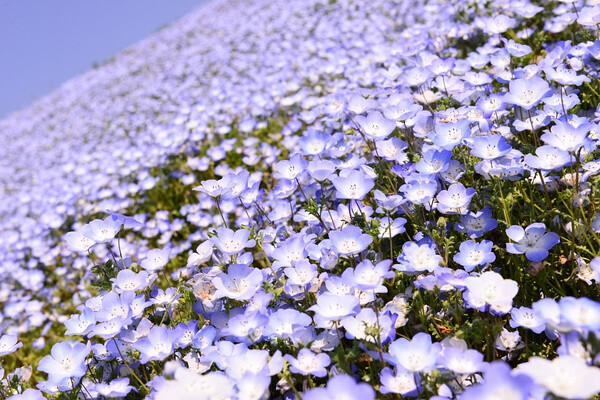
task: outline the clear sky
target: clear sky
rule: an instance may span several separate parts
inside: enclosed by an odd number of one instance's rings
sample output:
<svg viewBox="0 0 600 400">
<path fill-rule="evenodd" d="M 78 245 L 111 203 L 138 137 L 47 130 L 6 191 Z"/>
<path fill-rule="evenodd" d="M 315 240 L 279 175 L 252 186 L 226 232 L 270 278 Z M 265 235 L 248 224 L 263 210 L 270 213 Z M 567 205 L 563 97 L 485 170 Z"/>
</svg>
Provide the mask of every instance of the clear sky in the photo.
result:
<svg viewBox="0 0 600 400">
<path fill-rule="evenodd" d="M 24 107 L 70 78 L 91 68 L 94 63 L 102 62 L 121 50 L 189 12 L 208 0 L 0 0 L 0 120 L 11 112 Z"/>
</svg>

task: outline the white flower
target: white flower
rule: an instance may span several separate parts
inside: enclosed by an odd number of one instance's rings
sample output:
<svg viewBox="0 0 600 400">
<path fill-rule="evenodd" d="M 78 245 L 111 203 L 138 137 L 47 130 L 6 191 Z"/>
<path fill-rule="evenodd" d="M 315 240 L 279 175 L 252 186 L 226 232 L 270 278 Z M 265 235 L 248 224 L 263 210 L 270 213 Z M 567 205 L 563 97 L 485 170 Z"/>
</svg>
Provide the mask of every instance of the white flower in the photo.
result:
<svg viewBox="0 0 600 400">
<path fill-rule="evenodd" d="M 5 334 L 0 339 L 0 356 L 12 353 L 24 345 L 20 342 L 18 342 L 17 336 L 13 335 Z"/>
<path fill-rule="evenodd" d="M 537 383 L 556 395 L 564 398 L 571 399 L 590 398 L 600 392 L 600 369 L 592 366 L 588 366 L 583 360 L 572 356 L 561 356 L 551 361 L 538 357 L 531 357 L 527 363 L 520 364 L 515 371 L 528 375 Z"/>
</svg>

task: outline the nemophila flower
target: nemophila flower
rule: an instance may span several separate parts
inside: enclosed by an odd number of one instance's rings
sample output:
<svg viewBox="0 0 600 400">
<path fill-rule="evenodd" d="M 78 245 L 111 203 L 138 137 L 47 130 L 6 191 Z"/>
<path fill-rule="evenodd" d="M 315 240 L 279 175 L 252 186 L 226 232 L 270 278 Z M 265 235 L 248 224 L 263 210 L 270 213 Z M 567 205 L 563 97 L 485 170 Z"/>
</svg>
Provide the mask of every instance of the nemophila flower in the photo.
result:
<svg viewBox="0 0 600 400">
<path fill-rule="evenodd" d="M 510 313 L 511 315 L 511 319 L 509 323 L 512 328 L 522 327 L 530 329 L 534 332 L 538 334 L 544 331 L 546 327 L 545 321 L 532 309 L 527 307 L 521 307 L 517 308 L 513 308 Z"/>
<path fill-rule="evenodd" d="M 334 118 L 338 118 L 344 111 L 347 105 L 346 99 L 344 95 L 338 93 L 334 93 L 329 95 L 325 97 L 325 101 L 323 105 L 323 110 L 325 114 L 329 116 Z"/>
<path fill-rule="evenodd" d="M 294 180 L 281 179 L 278 184 L 273 187 L 272 193 L 273 197 L 277 199 L 287 199 L 291 197 L 296 191 L 298 187 L 298 183 Z M 276 209 L 277 207 L 277 203 L 273 208 Z"/>
<path fill-rule="evenodd" d="M 561 332 L 567 332 L 573 330 L 573 327 L 569 324 L 565 322 L 558 303 L 557 301 L 551 298 L 543 298 L 531 304 L 531 307 L 538 316 L 543 319 L 549 329 Z M 548 334 L 548 329 L 545 333 Z M 552 337 L 556 339 L 556 336 Z"/>
<path fill-rule="evenodd" d="M 447 183 L 458 183 L 459 179 L 463 176 L 464 172 L 466 171 L 465 166 L 456 160 L 451 160 L 448 167 L 446 171 L 440 173 L 440 177 Z"/>
<path fill-rule="evenodd" d="M 248 239 L 250 231 L 246 229 L 241 229 L 234 231 L 228 228 L 221 227 L 216 230 L 217 235 L 210 238 L 210 241 L 223 253 L 227 255 L 235 255 L 247 248 L 254 247 L 257 242 L 253 239 Z"/>
<path fill-rule="evenodd" d="M 524 347 L 524 345 L 519 334 L 517 330 L 512 332 L 507 330 L 506 328 L 502 328 L 502 330 L 496 337 L 494 341 L 494 347 L 499 350 L 507 352 L 512 352 L 516 350 Z"/>
<path fill-rule="evenodd" d="M 525 155 L 524 160 L 527 165 L 531 168 L 546 171 L 557 170 L 574 163 L 573 157 L 566 151 L 564 151 L 549 145 L 544 145 L 539 147 L 535 151 L 536 155 L 529 154 Z"/>
<path fill-rule="evenodd" d="M 478 162 L 475 166 L 474 171 L 483 176 L 486 180 L 495 177 L 512 181 L 520 180 L 523 176 L 524 170 L 522 159 L 522 155 L 517 152 L 510 154 L 510 153 L 504 157 L 494 160 L 485 160 Z"/>
<path fill-rule="evenodd" d="M 355 121 L 356 121 L 367 138 L 373 140 L 377 140 L 384 139 L 391 134 L 396 127 L 396 122 L 386 118 L 378 111 L 371 111 L 366 117 L 360 116 L 355 117 Z"/>
<path fill-rule="evenodd" d="M 493 242 L 486 240 L 481 241 L 480 243 L 470 240 L 461 243 L 459 247 L 459 252 L 454 255 L 453 260 L 460 265 L 464 267 L 467 272 L 470 272 L 478 266 L 483 266 L 495 261 L 496 257 L 494 253 L 492 252 Z"/>
<path fill-rule="evenodd" d="M 557 116 L 562 114 L 564 117 L 564 112 L 572 109 L 581 102 L 577 94 L 573 93 L 561 95 L 557 93 L 552 96 L 547 98 L 544 100 L 545 104 L 544 110 L 546 110 L 549 115 Z M 576 117 L 572 117 L 573 121 Z"/>
<path fill-rule="evenodd" d="M 542 262 L 548 255 L 550 249 L 560 242 L 559 236 L 553 232 L 546 233 L 546 226 L 542 223 L 534 223 L 523 229 L 522 227 L 514 225 L 506 229 L 506 235 L 516 243 L 506 243 L 506 249 L 509 253 L 516 254 L 525 254 L 528 260 L 536 262 Z"/>
<path fill-rule="evenodd" d="M 410 341 L 404 338 L 397 339 L 390 344 L 387 357 L 389 363 L 395 366 L 399 366 L 410 372 L 428 372 L 433 369 L 442 349 L 441 343 L 432 343 L 431 336 L 425 333 L 421 332 L 415 335 Z"/>
<path fill-rule="evenodd" d="M 132 229 L 139 228 L 144 226 L 144 224 L 133 217 L 127 216 L 107 209 L 106 212 L 116 221 L 122 224 L 124 229 Z"/>
<path fill-rule="evenodd" d="M 213 247 L 214 245 L 212 241 L 206 240 L 197 247 L 195 251 L 188 256 L 187 266 L 198 266 L 210 260 L 213 254 Z"/>
<path fill-rule="evenodd" d="M 351 277 L 353 271 L 349 270 L 346 274 L 346 271 L 341 277 L 336 275 L 332 275 L 328 277 L 325 281 L 325 285 L 327 289 L 328 293 L 336 295 L 344 295 L 353 293 L 353 289 L 354 289 Z"/>
<path fill-rule="evenodd" d="M 435 126 L 434 132 L 430 137 L 435 145 L 446 150 L 451 150 L 458 145 L 462 144 L 463 139 L 469 136 L 471 132 L 470 130 L 469 121 L 465 119 L 461 119 L 457 121 L 445 123 L 439 121 Z"/>
<path fill-rule="evenodd" d="M 116 317 L 109 320 L 101 322 L 95 325 L 90 332 L 88 336 L 99 336 L 105 339 L 109 339 L 114 337 L 120 333 L 124 326 L 124 322 L 122 318 Z"/>
<path fill-rule="evenodd" d="M 12 353 L 23 346 L 23 343 L 19 342 L 17 336 L 13 335 L 5 334 L 0 339 L 0 357 L 8 354 Z"/>
<path fill-rule="evenodd" d="M 284 273 L 288 278 L 287 283 L 293 285 L 297 285 L 302 286 L 309 285 L 317 276 L 317 265 L 311 263 L 307 260 L 302 260 L 295 262 L 293 267 L 288 267 L 284 269 Z"/>
<path fill-rule="evenodd" d="M 409 162 L 406 163 L 401 165 L 393 165 L 391 169 L 392 172 L 398 176 L 404 179 L 409 177 L 416 173 L 416 169 L 414 164 Z"/>
<path fill-rule="evenodd" d="M 590 56 L 597 60 L 600 59 L 600 40 L 595 40 L 595 41 L 588 46 L 587 45 L 586 52 L 588 52 Z"/>
<path fill-rule="evenodd" d="M 375 265 L 369 260 L 367 259 L 360 262 L 353 270 L 345 270 L 352 272 L 351 277 L 352 283 L 361 290 L 366 291 L 374 291 L 377 293 L 384 293 L 388 291 L 383 284 L 383 279 L 390 279 L 395 276 L 394 272 L 389 269 L 392 263 L 392 260 L 382 260 Z"/>
<path fill-rule="evenodd" d="M 332 161 L 328 160 L 322 160 L 316 159 L 309 162 L 306 170 L 311 177 L 316 180 L 322 182 L 329 178 L 336 170 L 336 165 Z"/>
<path fill-rule="evenodd" d="M 167 305 L 176 304 L 176 301 L 182 296 L 178 292 L 177 288 L 173 287 L 169 287 L 165 290 L 155 287 L 151 293 L 151 304 L 160 305 Z"/>
<path fill-rule="evenodd" d="M 409 100 L 405 100 L 400 102 L 396 104 L 391 104 L 384 107 L 383 112 L 386 118 L 398 121 L 404 121 L 413 117 L 420 111 L 424 108 L 424 107 Z"/>
<path fill-rule="evenodd" d="M 59 386 L 63 385 L 71 378 L 79 378 L 86 374 L 87 368 L 86 359 L 90 351 L 89 345 L 85 345 L 74 341 L 57 342 L 51 349 L 51 354 L 42 358 L 38 364 L 37 370 L 48 373 L 48 381 Z"/>
<path fill-rule="evenodd" d="M 572 123 L 561 121 L 557 121 L 554 126 L 551 127 L 549 133 L 548 131 L 541 136 L 540 139 L 549 145 L 561 150 L 571 152 L 577 152 L 582 147 L 589 143 L 588 134 L 593 125 L 586 123 L 582 123 L 574 127 Z"/>
<path fill-rule="evenodd" d="M 575 329 L 582 329 L 594 331 L 600 330 L 600 303 L 585 297 L 581 298 L 576 298 L 568 296 L 560 299 L 558 303 L 561 319 L 562 322 L 569 325 Z"/>
<path fill-rule="evenodd" d="M 193 341 L 195 336 L 198 331 L 198 321 L 193 320 L 186 324 L 182 322 L 177 325 L 174 330 L 178 331 L 177 332 L 177 340 L 175 341 L 175 345 L 180 348 L 185 348 L 189 346 Z"/>
<path fill-rule="evenodd" d="M 518 79 L 529 79 L 540 75 L 538 74 L 542 71 L 539 65 L 535 64 L 529 64 L 529 65 L 522 67 L 515 68 L 513 71 L 513 76 Z"/>
<path fill-rule="evenodd" d="M 119 272 L 116 278 L 112 278 L 113 286 L 117 292 L 117 293 L 121 293 L 125 291 L 133 291 L 142 290 L 146 288 L 148 284 L 148 272 L 144 271 L 137 273 L 129 269 L 125 269 L 120 271 Z"/>
<path fill-rule="evenodd" d="M 402 247 L 402 251 L 397 260 L 400 262 L 392 267 L 404 273 L 424 272 L 425 271 L 432 272 L 439 267 L 443 259 L 442 257 L 437 254 L 434 246 L 427 243 L 418 244 L 414 242 L 406 242 Z"/>
<path fill-rule="evenodd" d="M 87 386 L 87 390 L 90 391 L 97 392 L 100 396 L 109 397 L 124 397 L 130 392 L 135 389 L 134 387 L 129 385 L 129 378 L 126 377 L 124 378 L 115 379 L 107 383 L 102 382 L 93 384 Z"/>
<path fill-rule="evenodd" d="M 482 371 L 485 367 L 485 363 L 483 359 L 483 354 L 476 350 L 470 349 L 463 349 L 456 347 L 448 346 L 443 349 L 442 355 L 439 360 L 440 364 L 451 371 L 457 374 L 473 374 Z"/>
<path fill-rule="evenodd" d="M 497 227 L 497 221 L 492 216 L 490 207 L 486 207 L 477 212 L 470 212 L 460 217 L 460 221 L 455 225 L 455 229 L 460 232 L 465 233 L 472 238 L 479 238 L 486 232 L 493 230 Z"/>
<path fill-rule="evenodd" d="M 580 181 L 585 182 L 591 177 L 600 174 L 600 161 L 596 160 L 584 163 L 582 167 L 584 171 Z M 597 232 L 596 224 L 600 221 L 598 218 L 599 214 L 597 214 L 595 219 L 591 222 L 592 224 L 592 228 Z"/>
<path fill-rule="evenodd" d="M 89 307 L 85 307 L 80 314 L 72 315 L 69 319 L 64 322 L 64 324 L 67 329 L 64 335 L 85 335 L 91 331 L 94 326 L 96 322 L 95 314 Z"/>
<path fill-rule="evenodd" d="M 577 94 L 573 93 L 561 95 L 556 92 L 553 96 L 547 97 L 544 101 L 545 105 L 544 110 L 549 115 L 554 117 L 560 115 L 564 115 L 565 111 L 571 110 L 581 102 Z M 576 117 L 572 117 L 573 121 Z"/>
<path fill-rule="evenodd" d="M 493 160 L 506 155 L 513 149 L 503 136 L 499 134 L 488 136 L 480 136 L 472 138 L 471 150 L 471 154 L 485 160 Z"/>
<path fill-rule="evenodd" d="M 437 57 L 426 67 L 435 75 L 445 75 L 449 73 L 455 66 L 456 58 L 452 57 L 444 59 L 438 58 Z"/>
<path fill-rule="evenodd" d="M 518 291 L 518 283 L 509 279 L 505 279 L 498 273 L 491 271 L 487 271 L 478 276 L 467 277 L 464 281 L 466 289 L 463 295 L 468 307 L 477 309 L 481 311 L 485 311 L 489 310 L 492 314 L 501 315 L 508 313 L 512 307 L 512 302 Z"/>
<path fill-rule="evenodd" d="M 249 373 L 236 380 L 237 398 L 252 400 L 260 400 L 269 397 L 269 387 L 271 383 L 271 377 L 263 374 L 253 374 Z"/>
<path fill-rule="evenodd" d="M 526 110 L 529 110 L 538 105 L 541 100 L 551 95 L 552 94 L 552 90 L 547 82 L 538 75 L 536 75 L 530 78 L 513 79 L 509 84 L 509 92 L 504 95 L 503 99 L 505 103 L 516 105 Z"/>
<path fill-rule="evenodd" d="M 305 170 L 308 165 L 308 161 L 304 160 L 300 153 L 295 153 L 297 154 L 292 155 L 289 160 L 283 160 L 276 163 L 274 167 L 273 177 L 277 179 L 284 179 L 293 180 L 297 178 Z"/>
<path fill-rule="evenodd" d="M 533 49 L 527 45 L 518 43 L 511 39 L 507 39 L 501 38 L 505 45 L 505 49 L 514 57 L 523 57 L 531 53 Z"/>
<path fill-rule="evenodd" d="M 340 230 L 331 230 L 329 233 L 329 238 L 337 253 L 341 255 L 352 255 L 357 254 L 363 251 L 372 243 L 373 239 L 370 235 L 364 234 L 359 227 L 352 225 L 347 225 Z"/>
<path fill-rule="evenodd" d="M 337 400 L 341 399 L 348 400 L 375 400 L 375 393 L 372 387 L 366 383 L 356 383 L 355 379 L 347 375 L 340 374 L 329 379 L 326 387 L 321 387 L 310 390 L 301 395 L 303 400 Z"/>
<path fill-rule="evenodd" d="M 407 221 L 406 219 L 402 218 L 397 218 L 392 220 L 390 217 L 384 217 L 379 220 L 379 231 L 378 238 L 392 238 L 406 231 L 404 227 Z"/>
<path fill-rule="evenodd" d="M 393 370 L 387 367 L 382 369 L 380 373 L 380 378 L 381 386 L 379 390 L 383 394 L 393 393 L 401 395 L 405 397 L 415 397 L 421 392 L 420 385 L 421 378 L 419 374 L 415 374 L 404 369 L 402 367 L 396 366 Z"/>
<path fill-rule="evenodd" d="M 532 18 L 540 12 L 544 10 L 544 8 L 527 2 L 523 2 L 518 5 L 520 6 L 514 9 L 514 11 L 519 15 L 526 19 Z"/>
<path fill-rule="evenodd" d="M 471 188 L 465 188 L 462 183 L 456 183 L 449 186 L 447 190 L 443 190 L 438 193 L 436 198 L 438 202 L 437 207 L 438 211 L 444 214 L 465 214 L 468 210 L 471 199 L 476 193 L 475 189 Z"/>
<path fill-rule="evenodd" d="M 555 68 L 548 68 L 544 70 L 547 78 L 560 84 L 566 86 L 570 85 L 579 86 L 586 82 L 590 82 L 590 80 L 587 76 L 583 75 L 578 75 L 576 71 L 567 67 L 563 64 Z"/>
<path fill-rule="evenodd" d="M 235 397 L 235 382 L 225 374 L 221 372 L 211 372 L 204 374 L 198 374 L 186 368 L 178 367 L 174 373 L 174 379 L 170 380 L 166 380 L 156 388 L 154 395 L 154 400 L 171 400 L 175 399 L 182 400 L 197 400 L 200 392 L 205 399 L 226 399 Z"/>
<path fill-rule="evenodd" d="M 195 333 L 192 343 L 192 348 L 200 350 L 203 350 L 207 348 L 212 345 L 217 333 L 217 331 L 215 327 L 211 325 L 206 325 Z"/>
<path fill-rule="evenodd" d="M 96 242 L 79 231 L 72 231 L 74 232 L 69 232 L 65 235 L 64 239 L 69 250 L 77 252 L 87 252 Z"/>
<path fill-rule="evenodd" d="M 41 391 L 35 389 L 30 388 L 26 389 L 22 392 L 23 393 L 13 395 L 7 398 L 7 400 L 45 400 L 45 397 L 43 396 Z"/>
<path fill-rule="evenodd" d="M 268 317 L 260 310 L 254 310 L 246 309 L 244 312 L 230 317 L 225 327 L 220 332 L 222 336 L 229 337 L 236 340 L 243 341 L 249 340 L 253 342 L 257 341 L 262 337 L 262 333 L 268 321 Z"/>
<path fill-rule="evenodd" d="M 357 315 L 344 318 L 341 323 L 346 331 L 346 337 L 352 339 L 365 340 L 372 343 L 383 343 L 394 338 L 396 332 L 393 328 L 394 322 L 388 313 L 376 312 L 370 308 L 363 308 Z"/>
<path fill-rule="evenodd" d="M 278 309 L 269 315 L 269 320 L 264 332 L 264 336 L 272 337 L 287 338 L 294 334 L 296 329 L 309 326 L 312 322 L 311 316 L 291 308 L 288 309 Z"/>
<path fill-rule="evenodd" d="M 564 334 L 560 337 L 560 345 L 556 350 L 557 356 L 573 356 L 581 359 L 585 361 L 589 364 L 593 364 L 595 357 L 595 353 L 591 344 L 586 339 L 586 333 L 584 332 L 583 334 L 578 331 L 571 331 Z"/>
<path fill-rule="evenodd" d="M 264 194 L 265 190 L 260 188 L 260 182 L 256 182 L 252 184 L 240 194 L 239 199 L 244 206 L 248 207 L 257 202 Z"/>
<path fill-rule="evenodd" d="M 598 262 L 594 259 L 590 261 L 589 265 L 583 262 L 577 261 L 577 266 L 578 272 L 577 277 L 588 285 L 592 285 L 593 282 L 600 283 L 600 270 L 598 267 Z"/>
<path fill-rule="evenodd" d="M 219 185 L 224 188 L 224 191 L 221 198 L 225 199 L 238 198 L 243 191 L 247 189 L 249 177 L 249 171 L 243 170 L 237 173 L 229 172 L 220 180 Z"/>
<path fill-rule="evenodd" d="M 215 296 L 218 298 L 226 297 L 237 300 L 249 300 L 258 290 L 262 284 L 263 278 L 262 272 L 258 269 L 239 264 L 231 264 L 228 268 L 226 273 L 222 273 L 212 279 L 212 282 L 217 290 Z"/>
<path fill-rule="evenodd" d="M 278 266 L 291 267 L 295 262 L 306 259 L 307 255 L 307 251 L 306 249 L 309 242 L 306 236 L 298 234 L 294 234 L 284 241 L 278 243 L 276 248 L 272 249 L 269 255 L 275 259 Z"/>
<path fill-rule="evenodd" d="M 517 119 L 513 121 L 513 125 L 516 130 L 520 132 L 527 131 L 537 130 L 542 128 L 548 125 L 551 121 L 551 117 L 549 113 L 545 111 L 541 110 L 536 110 L 534 115 L 533 113 L 529 119 L 529 114 L 526 119 L 522 120 Z"/>
<path fill-rule="evenodd" d="M 279 349 L 269 358 L 269 350 L 248 349 L 244 346 L 241 351 L 234 351 L 228 358 L 225 370 L 226 374 L 235 379 L 240 379 L 245 375 L 263 375 L 272 376 L 278 374 L 283 369 L 284 360 Z"/>
<path fill-rule="evenodd" d="M 600 392 L 600 369 L 594 366 L 590 366 L 582 359 L 571 356 L 563 356 L 550 360 L 538 357 L 531 357 L 527 362 L 519 364 L 516 369 L 516 372 L 531 377 L 538 384 L 553 394 L 562 398 L 571 399 L 575 399 L 590 398 Z"/>
<path fill-rule="evenodd" d="M 331 141 L 331 134 L 323 133 L 313 129 L 307 129 L 303 135 L 298 141 L 298 144 L 302 150 L 303 154 L 308 155 L 317 155 L 322 153 L 327 147 Z"/>
<path fill-rule="evenodd" d="M 171 251 L 168 247 L 164 249 L 153 249 L 148 252 L 145 259 L 142 260 L 140 264 L 144 269 L 151 272 L 155 272 L 162 269 L 168 263 Z"/>
<path fill-rule="evenodd" d="M 327 374 L 327 368 L 331 362 L 330 358 L 327 354 L 323 353 L 316 354 L 307 348 L 303 348 L 298 353 L 297 358 L 287 354 L 283 357 L 290 363 L 290 372 L 303 375 L 312 375 L 318 377 L 325 377 Z"/>
<path fill-rule="evenodd" d="M 492 78 L 488 74 L 484 72 L 476 72 L 470 71 L 465 73 L 462 78 L 467 82 L 472 85 L 477 86 L 481 86 L 489 84 L 492 82 Z"/>
<path fill-rule="evenodd" d="M 423 153 L 421 159 L 417 162 L 415 166 L 418 171 L 424 174 L 433 174 L 445 171 L 448 167 L 452 154 L 450 151 L 444 150 L 429 149 Z"/>
<path fill-rule="evenodd" d="M 332 182 L 336 190 L 336 198 L 341 199 L 362 200 L 365 196 L 374 186 L 374 179 L 361 170 L 356 170 L 344 169 L 340 171 L 339 176 L 333 175 L 328 179 Z"/>
<path fill-rule="evenodd" d="M 317 316 L 325 322 L 336 321 L 348 316 L 357 314 L 360 310 L 359 301 L 354 295 L 342 295 L 340 296 L 328 293 L 324 293 L 317 296 L 317 301 L 315 305 L 311 306 L 308 310 L 315 312 L 315 318 Z"/>
<path fill-rule="evenodd" d="M 525 400 L 530 398 L 530 394 L 535 387 L 533 380 L 529 377 L 525 375 L 512 372 L 510 366 L 502 361 L 495 361 L 488 366 L 484 373 L 483 379 L 475 384 L 467 387 L 460 397 L 461 400 L 504 399 Z"/>
<path fill-rule="evenodd" d="M 384 214 L 391 213 L 395 213 L 400 205 L 402 205 L 405 201 L 402 196 L 393 194 L 388 196 L 379 190 L 377 188 L 373 193 L 374 198 L 378 206 L 376 212 Z"/>
<path fill-rule="evenodd" d="M 157 360 L 162 360 L 172 354 L 174 350 L 174 345 L 180 334 L 180 332 L 176 330 L 171 330 L 162 325 L 157 325 L 152 328 L 146 337 L 139 339 L 131 345 L 132 348 L 140 352 L 140 360 L 143 365 L 150 361 Z"/>
<path fill-rule="evenodd" d="M 505 110 L 506 106 L 503 100 L 503 94 L 496 93 L 491 95 L 488 97 L 483 97 L 478 100 L 476 104 L 477 108 L 482 112 L 485 118 L 490 118 L 495 114 L 497 115 Z"/>
<path fill-rule="evenodd" d="M 500 14 L 492 17 L 486 17 L 480 19 L 479 23 L 484 32 L 491 34 L 498 34 L 503 33 L 510 29 L 515 27 L 518 21 L 506 15 Z"/>
<path fill-rule="evenodd" d="M 122 225 L 121 221 L 116 220 L 109 216 L 103 220 L 97 219 L 94 220 L 89 223 L 81 228 L 81 233 L 85 236 L 91 239 L 97 243 L 103 243 L 111 241 L 116 235 L 120 229 Z"/>
<path fill-rule="evenodd" d="M 376 154 L 377 155 L 385 160 L 402 164 L 408 161 L 408 156 L 405 151 L 408 146 L 406 142 L 398 138 L 393 137 L 387 140 L 380 140 L 375 142 Z"/>
<path fill-rule="evenodd" d="M 363 215 L 367 222 L 370 221 L 373 210 L 370 206 L 366 206 L 364 203 L 360 204 L 355 201 L 348 204 L 339 204 L 337 208 L 337 212 L 333 217 L 328 215 L 330 213 L 323 213 L 322 215 L 329 217 L 328 221 L 333 221 L 337 227 L 352 223 L 353 218 L 358 215 Z"/>
<path fill-rule="evenodd" d="M 425 179 L 421 180 L 417 180 L 411 181 L 401 186 L 400 190 L 404 195 L 407 200 L 414 204 L 426 204 L 430 203 L 437 192 L 438 188 L 438 183 L 433 179 Z"/>
<path fill-rule="evenodd" d="M 577 21 L 580 25 L 587 27 L 597 27 L 600 22 L 600 5 L 594 3 L 590 3 L 594 6 L 587 6 L 582 8 L 579 14 Z"/>
<path fill-rule="evenodd" d="M 347 109 L 351 112 L 357 114 L 361 114 L 370 109 L 377 107 L 377 101 L 373 99 L 368 99 L 359 94 L 355 94 L 347 97 Z"/>
<path fill-rule="evenodd" d="M 420 86 L 426 82 L 432 77 L 432 73 L 428 69 L 421 67 L 415 67 L 408 70 L 404 78 L 407 84 L 407 85 L 411 86 L 416 87 Z"/>
<path fill-rule="evenodd" d="M 202 181 L 200 186 L 194 187 L 193 190 L 201 192 L 206 194 L 211 197 L 221 197 L 226 190 L 227 189 L 222 186 L 220 181 L 212 179 Z"/>
<path fill-rule="evenodd" d="M 135 293 L 131 291 L 126 291 L 120 295 L 114 292 L 107 292 L 102 298 L 102 305 L 96 312 L 96 317 L 98 321 L 108 321 L 114 318 L 118 318 L 124 321 L 129 321 L 131 317 L 131 312 L 130 305 L 135 295 Z"/>
</svg>

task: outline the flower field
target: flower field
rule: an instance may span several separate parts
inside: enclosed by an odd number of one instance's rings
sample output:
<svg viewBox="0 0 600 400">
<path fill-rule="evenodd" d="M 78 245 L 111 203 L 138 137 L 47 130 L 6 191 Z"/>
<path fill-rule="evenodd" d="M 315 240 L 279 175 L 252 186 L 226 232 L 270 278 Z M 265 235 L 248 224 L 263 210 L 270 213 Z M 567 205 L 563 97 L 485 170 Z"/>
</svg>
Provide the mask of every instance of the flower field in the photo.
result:
<svg viewBox="0 0 600 400">
<path fill-rule="evenodd" d="M 455 0 L 214 0 L 0 122 L 0 398 L 13 400 L 66 399 L 357 399 L 463 399 L 467 400 L 586 399 L 600 395 L 600 1 Z"/>
</svg>

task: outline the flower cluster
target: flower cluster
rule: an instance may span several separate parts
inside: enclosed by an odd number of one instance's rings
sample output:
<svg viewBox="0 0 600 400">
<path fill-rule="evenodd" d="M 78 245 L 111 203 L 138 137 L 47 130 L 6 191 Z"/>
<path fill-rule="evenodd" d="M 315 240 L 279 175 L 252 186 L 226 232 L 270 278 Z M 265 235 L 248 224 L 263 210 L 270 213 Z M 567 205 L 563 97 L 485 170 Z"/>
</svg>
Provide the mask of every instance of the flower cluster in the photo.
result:
<svg viewBox="0 0 600 400">
<path fill-rule="evenodd" d="M 234 2 L 215 0 L 0 123 L 0 188 L 0 358 L 0 397 L 11 399 L 73 398 L 226 399 L 372 399 L 376 398 L 505 399 L 587 398 L 600 394 L 600 196 L 600 93 L 600 7 L 595 0 L 558 1 L 500 0 L 488 1 L 323 0 Z"/>
</svg>

